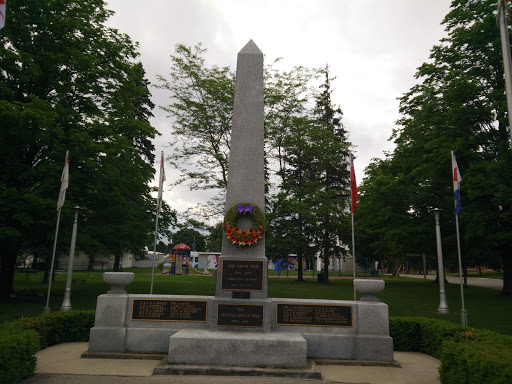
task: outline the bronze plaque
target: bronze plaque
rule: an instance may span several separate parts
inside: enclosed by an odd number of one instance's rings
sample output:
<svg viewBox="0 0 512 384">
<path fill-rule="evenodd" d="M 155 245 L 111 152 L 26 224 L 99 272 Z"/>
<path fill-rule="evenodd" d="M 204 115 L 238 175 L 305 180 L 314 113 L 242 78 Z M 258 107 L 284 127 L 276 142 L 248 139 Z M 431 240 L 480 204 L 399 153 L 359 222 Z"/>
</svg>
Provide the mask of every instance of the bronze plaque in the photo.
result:
<svg viewBox="0 0 512 384">
<path fill-rule="evenodd" d="M 276 313 L 276 323 L 279 325 L 317 326 L 344 327 L 352 327 L 352 306 L 348 305 L 332 305 L 310 304 L 298 304 L 278 303 Z"/>
<path fill-rule="evenodd" d="M 263 305 L 241 304 L 218 304 L 217 311 L 217 326 L 238 327 L 250 327 L 259 328 L 263 327 L 264 317 L 264 309 Z"/>
<path fill-rule="evenodd" d="M 169 321 L 207 322 L 207 301 L 193 300 L 152 299 L 133 299 L 132 306 L 132 315 L 131 320 L 158 321 Z"/>
<path fill-rule="evenodd" d="M 230 259 L 228 260 L 224 259 L 222 265 L 222 290 L 241 291 L 263 291 L 264 260 L 236 260 Z"/>
</svg>

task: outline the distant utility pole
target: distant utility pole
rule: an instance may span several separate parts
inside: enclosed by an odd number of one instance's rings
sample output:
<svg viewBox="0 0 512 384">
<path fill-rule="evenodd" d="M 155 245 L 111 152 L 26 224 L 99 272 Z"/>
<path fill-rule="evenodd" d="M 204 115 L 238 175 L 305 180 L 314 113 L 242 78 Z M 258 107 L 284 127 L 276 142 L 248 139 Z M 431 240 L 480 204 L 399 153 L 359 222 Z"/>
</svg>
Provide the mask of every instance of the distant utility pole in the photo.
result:
<svg viewBox="0 0 512 384">
<path fill-rule="evenodd" d="M 501 38 L 503 58 L 504 65 L 505 81 L 506 90 L 507 106 L 511 140 L 512 142 L 512 61 L 510 47 L 508 28 L 508 6 L 505 0 L 498 0 L 497 17 L 499 24 Z"/>
</svg>

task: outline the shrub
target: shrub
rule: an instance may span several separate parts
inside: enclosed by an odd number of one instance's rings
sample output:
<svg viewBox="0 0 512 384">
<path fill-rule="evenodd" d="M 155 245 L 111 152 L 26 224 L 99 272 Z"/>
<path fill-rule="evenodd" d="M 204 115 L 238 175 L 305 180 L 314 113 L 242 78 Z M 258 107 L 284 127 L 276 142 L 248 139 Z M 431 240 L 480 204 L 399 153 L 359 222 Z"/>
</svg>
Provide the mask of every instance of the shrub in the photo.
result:
<svg viewBox="0 0 512 384">
<path fill-rule="evenodd" d="M 5 384 L 16 383 L 34 373 L 36 366 L 36 360 L 35 353 L 42 348 L 63 342 L 80 341 L 87 341 L 89 337 L 89 329 L 94 326 L 95 311 L 71 311 L 41 315 L 40 317 L 28 318 L 23 318 L 11 323 L 0 326 L 0 383 Z"/>
<path fill-rule="evenodd" d="M 418 317 L 414 318 L 396 318 L 390 317 L 390 334 L 393 339 L 395 351 L 417 351 L 425 353 L 440 359 L 441 363 L 440 372 L 441 383 L 446 384 L 478 384 L 476 383 L 508 384 L 512 383 L 512 336 L 502 335 L 491 331 L 466 327 L 446 321 Z"/>
<path fill-rule="evenodd" d="M 449 341 L 444 343 L 441 359 L 440 377 L 443 384 L 478 384 L 482 383 L 493 384 L 512 383 L 512 350 L 511 346 L 512 338 L 497 334 L 493 337 L 488 337 L 483 340 L 479 340 L 471 342 L 461 342 Z"/>
<path fill-rule="evenodd" d="M 41 315 L 40 317 L 26 318 L 19 319 L 12 324 L 23 330 L 33 330 L 39 333 L 41 337 L 41 348 L 45 348 L 49 346 L 65 342 L 78 341 L 88 341 L 90 328 L 94 327 L 95 311 L 90 310 L 88 311 L 79 311 L 61 312 Z"/>
<path fill-rule="evenodd" d="M 32 375 L 36 367 L 36 359 L 34 355 L 40 348 L 40 337 L 36 331 L 22 331 L 11 325 L 6 324 L 0 327 L 0 383 L 6 384 L 17 383 L 21 380 Z"/>
</svg>

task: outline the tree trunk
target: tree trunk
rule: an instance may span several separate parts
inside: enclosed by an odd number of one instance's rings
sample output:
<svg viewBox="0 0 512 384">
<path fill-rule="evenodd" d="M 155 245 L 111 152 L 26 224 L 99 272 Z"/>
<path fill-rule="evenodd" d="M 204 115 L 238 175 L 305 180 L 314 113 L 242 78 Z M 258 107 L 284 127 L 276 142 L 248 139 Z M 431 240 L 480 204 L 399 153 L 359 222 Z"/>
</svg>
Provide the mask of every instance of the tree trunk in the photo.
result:
<svg viewBox="0 0 512 384">
<path fill-rule="evenodd" d="M 113 271 L 115 272 L 119 272 L 120 268 L 120 264 L 121 256 L 122 256 L 121 252 L 116 252 L 115 254 L 115 258 L 113 267 Z"/>
<path fill-rule="evenodd" d="M 397 259 L 392 261 L 392 276 L 394 277 L 398 277 L 400 272 L 401 262 L 401 261 Z"/>
<path fill-rule="evenodd" d="M 46 284 L 48 283 L 48 279 L 50 271 L 52 255 L 48 254 L 47 255 L 47 256 L 45 264 L 45 269 L 43 279 L 43 283 Z M 52 281 L 55 281 L 56 266 L 58 265 L 58 258 L 57 254 L 56 254 L 53 267 Z"/>
<path fill-rule="evenodd" d="M 328 283 L 329 281 L 329 271 L 330 261 L 328 256 L 326 255 L 328 254 L 324 254 L 323 260 L 324 262 L 323 274 L 324 278 L 324 282 Z"/>
<path fill-rule="evenodd" d="M 298 281 L 303 281 L 303 258 L 302 249 L 299 249 L 297 252 L 297 258 L 298 264 L 297 262 L 298 274 Z"/>
<path fill-rule="evenodd" d="M 95 259 L 94 255 L 91 255 L 89 256 L 88 271 L 92 271 L 94 268 L 94 263 Z"/>
<path fill-rule="evenodd" d="M 13 242 L 6 241 L 2 250 L 2 255 L 0 263 L 0 296 L 6 298 L 7 298 L 14 293 L 13 281 L 15 270 L 17 254 L 17 245 Z"/>
</svg>

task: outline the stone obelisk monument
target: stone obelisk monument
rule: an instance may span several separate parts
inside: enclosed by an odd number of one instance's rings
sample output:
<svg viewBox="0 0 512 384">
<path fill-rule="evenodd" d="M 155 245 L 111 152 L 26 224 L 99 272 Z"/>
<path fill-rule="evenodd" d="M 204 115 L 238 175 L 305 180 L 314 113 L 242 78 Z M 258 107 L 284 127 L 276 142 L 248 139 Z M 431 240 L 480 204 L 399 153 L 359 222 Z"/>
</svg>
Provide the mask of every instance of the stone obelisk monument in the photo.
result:
<svg viewBox="0 0 512 384">
<path fill-rule="evenodd" d="M 263 88 L 263 54 L 251 39 L 238 54 L 236 75 L 233 116 L 226 202 L 225 232 L 222 245 L 222 254 L 219 259 L 216 288 L 216 301 L 219 303 L 217 317 L 218 326 L 252 330 L 258 329 L 268 331 L 270 316 L 264 314 L 269 310 L 267 275 L 267 260 L 265 252 L 264 214 L 265 210 L 264 149 L 264 111 Z"/>
<path fill-rule="evenodd" d="M 249 202 L 257 206 L 264 212 L 265 205 L 264 174 L 264 107 L 263 84 L 263 54 L 251 39 L 242 50 L 238 53 L 234 99 L 233 114 L 226 201 L 226 211 L 238 203 Z M 222 256 L 265 257 L 265 240 L 264 236 L 257 244 L 249 246 L 235 246 L 224 236 L 222 246 Z M 247 216 L 240 215 L 238 223 L 242 229 L 250 229 L 243 227 L 253 224 L 245 220 Z"/>
<path fill-rule="evenodd" d="M 308 358 L 393 361 L 393 342 L 389 334 L 388 306 L 374 297 L 384 286 L 384 281 L 371 280 L 358 280 L 359 290 L 368 295 L 359 301 L 269 298 L 267 262 L 265 255 L 264 141 L 263 76 L 263 55 L 252 40 L 238 53 L 231 145 L 226 203 L 225 232 L 217 272 L 215 296 L 129 294 L 118 287 L 126 284 L 124 273 L 107 276 L 114 289 L 98 297 L 95 322 L 90 334 L 89 353 L 116 352 L 168 352 L 167 365 L 160 363 L 154 370 L 154 374 L 225 374 L 227 368 L 235 375 L 257 374 L 321 379 L 315 367 L 308 365 Z M 255 371 L 261 367 L 266 367 L 259 374 Z"/>
</svg>

